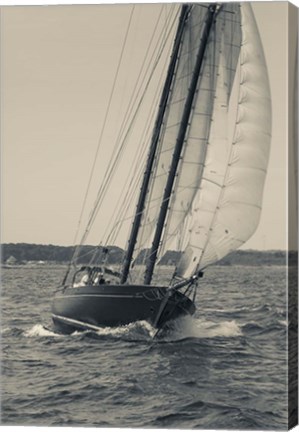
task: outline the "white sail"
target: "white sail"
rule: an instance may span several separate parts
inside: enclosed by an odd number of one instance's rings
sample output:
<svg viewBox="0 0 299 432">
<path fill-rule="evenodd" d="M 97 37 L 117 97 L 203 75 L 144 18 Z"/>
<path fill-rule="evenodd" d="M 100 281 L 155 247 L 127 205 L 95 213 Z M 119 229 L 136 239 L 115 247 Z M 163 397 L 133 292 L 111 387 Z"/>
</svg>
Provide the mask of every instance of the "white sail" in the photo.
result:
<svg viewBox="0 0 299 432">
<path fill-rule="evenodd" d="M 205 60 L 197 87 L 197 95 L 189 121 L 190 125 L 186 134 L 185 145 L 173 193 L 160 255 L 170 248 L 177 235 L 182 235 L 186 226 L 185 219 L 190 211 L 193 200 L 200 185 L 208 149 L 212 140 L 213 146 L 210 152 L 217 147 L 217 151 L 213 156 L 218 167 L 220 177 L 223 170 L 227 150 L 226 143 L 227 113 L 230 96 L 239 56 L 241 31 L 240 32 L 240 21 L 239 4 L 232 3 L 223 6 L 217 14 L 216 23 L 211 32 L 205 55 Z M 217 124 L 217 133 L 213 126 Z M 215 140 L 219 141 L 216 146 Z"/>
<path fill-rule="evenodd" d="M 256 229 L 260 218 L 263 191 L 269 156 L 271 129 L 271 110 L 270 91 L 266 64 L 258 31 L 250 4 L 241 3 L 242 40 L 239 65 L 234 86 L 234 91 L 237 96 L 237 103 L 233 103 L 232 96 L 226 114 L 217 103 L 214 112 L 215 120 L 210 130 L 210 135 L 202 178 L 200 187 L 192 204 L 192 210 L 189 222 L 189 241 L 177 269 L 177 274 L 182 277 L 189 277 L 197 271 L 218 260 L 241 245 L 252 236 Z M 236 124 L 230 131 L 223 129 L 223 120 L 231 121 L 235 112 Z M 220 85 L 218 92 L 220 98 L 224 98 L 223 90 Z"/>
</svg>

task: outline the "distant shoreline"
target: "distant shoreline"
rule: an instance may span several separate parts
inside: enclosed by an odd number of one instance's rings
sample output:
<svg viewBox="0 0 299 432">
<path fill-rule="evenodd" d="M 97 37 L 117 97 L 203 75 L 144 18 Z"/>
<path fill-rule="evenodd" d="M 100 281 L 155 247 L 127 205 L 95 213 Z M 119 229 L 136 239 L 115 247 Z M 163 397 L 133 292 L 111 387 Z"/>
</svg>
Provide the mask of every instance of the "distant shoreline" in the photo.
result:
<svg viewBox="0 0 299 432">
<path fill-rule="evenodd" d="M 23 243 L 5 243 L 1 245 L 1 264 L 5 265 L 25 264 L 29 263 L 36 264 L 50 263 L 63 264 L 69 262 L 73 254 L 75 246 L 65 246 L 47 245 Z M 297 252 L 293 251 L 273 250 L 264 251 L 254 250 L 238 250 L 228 255 L 218 262 L 217 265 L 227 266 L 238 265 L 256 266 L 267 265 L 286 265 L 286 260 L 288 255 L 289 265 L 297 265 Z M 116 246 L 108 246 L 108 264 L 118 264 L 122 262 L 124 251 L 120 248 Z M 161 260 L 160 265 L 175 265 L 178 261 L 180 257 L 180 253 L 176 251 L 167 251 Z M 90 258 L 96 250 L 95 246 L 85 245 L 82 248 L 78 261 L 81 264 L 87 264 Z M 148 251 L 143 249 L 136 260 L 136 264 L 141 264 Z M 95 262 L 100 262 L 102 255 L 102 248 L 97 248 Z"/>
</svg>

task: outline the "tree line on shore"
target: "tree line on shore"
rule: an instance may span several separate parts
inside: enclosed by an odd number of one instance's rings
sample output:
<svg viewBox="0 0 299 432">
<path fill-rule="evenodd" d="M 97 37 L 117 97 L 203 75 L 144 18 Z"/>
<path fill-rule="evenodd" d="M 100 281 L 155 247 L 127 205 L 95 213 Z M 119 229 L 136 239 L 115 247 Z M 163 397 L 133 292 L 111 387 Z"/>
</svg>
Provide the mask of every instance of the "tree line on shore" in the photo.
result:
<svg viewBox="0 0 299 432">
<path fill-rule="evenodd" d="M 38 261 L 61 263 L 69 262 L 74 254 L 75 246 L 63 246 L 19 243 L 15 244 L 11 243 L 2 244 L 1 253 L 1 263 L 4 264 L 13 259 L 14 263 L 19 264 L 29 262 L 40 262 Z M 220 265 L 286 265 L 287 252 L 279 250 L 269 251 L 243 250 L 238 250 L 228 255 L 217 263 Z M 86 245 L 81 248 L 78 258 L 78 263 L 87 265 L 92 257 L 94 263 L 102 262 L 104 257 L 106 257 L 106 262 L 110 264 L 118 264 L 122 262 L 124 256 L 124 252 L 121 248 L 114 246 L 109 246 L 105 248 Z M 180 252 L 174 251 L 167 251 L 159 263 L 162 265 L 175 265 L 180 258 Z M 288 261 L 290 265 L 297 265 L 297 252 L 292 251 L 288 253 Z M 136 264 L 142 263 L 148 253 L 148 250 L 142 250 L 136 260 Z"/>
</svg>

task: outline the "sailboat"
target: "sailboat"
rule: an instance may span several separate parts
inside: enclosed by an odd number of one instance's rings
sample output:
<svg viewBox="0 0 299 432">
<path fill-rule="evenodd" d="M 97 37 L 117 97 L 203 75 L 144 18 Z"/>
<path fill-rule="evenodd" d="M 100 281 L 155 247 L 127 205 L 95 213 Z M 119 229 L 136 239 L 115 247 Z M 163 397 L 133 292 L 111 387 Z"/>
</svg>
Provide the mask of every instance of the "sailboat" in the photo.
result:
<svg viewBox="0 0 299 432">
<path fill-rule="evenodd" d="M 183 4 L 179 6 L 175 35 L 149 143 L 146 162 L 121 268 L 117 270 L 108 263 L 109 247 L 101 246 L 96 263 L 93 255 L 92 264 L 78 266 L 80 244 L 76 249 L 61 286 L 54 298 L 52 308 L 53 322 L 60 331 L 69 332 L 76 330 L 96 330 L 104 326 L 119 326 L 145 320 L 158 330 L 180 317 L 194 314 L 196 293 L 206 268 L 241 246 L 254 234 L 259 222 L 271 140 L 271 101 L 267 68 L 260 36 L 250 3 L 232 3 L 205 3 Z M 166 283 L 155 276 L 163 256 L 176 247 L 179 257 Z M 141 250 L 145 250 L 142 280 L 136 282 L 133 278 L 134 267 Z"/>
</svg>

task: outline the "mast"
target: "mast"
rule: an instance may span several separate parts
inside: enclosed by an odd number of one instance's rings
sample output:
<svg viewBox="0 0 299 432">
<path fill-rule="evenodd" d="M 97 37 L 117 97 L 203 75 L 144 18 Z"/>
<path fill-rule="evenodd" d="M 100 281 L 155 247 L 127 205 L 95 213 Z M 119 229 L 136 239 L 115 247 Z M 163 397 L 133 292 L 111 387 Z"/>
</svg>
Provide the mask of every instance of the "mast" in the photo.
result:
<svg viewBox="0 0 299 432">
<path fill-rule="evenodd" d="M 151 177 L 153 165 L 155 158 L 160 134 L 168 99 L 170 93 L 180 48 L 187 16 L 190 9 L 190 5 L 183 5 L 181 12 L 170 61 L 165 82 L 160 101 L 159 108 L 152 138 L 146 167 L 140 191 L 138 202 L 136 208 L 135 215 L 129 239 L 128 246 L 125 257 L 120 283 L 124 284 L 127 280 L 137 238 L 140 226 L 149 184 Z"/>
<path fill-rule="evenodd" d="M 152 277 L 157 257 L 158 250 L 168 210 L 169 201 L 172 191 L 178 165 L 184 143 L 187 128 L 195 94 L 199 76 L 210 32 L 213 22 L 217 7 L 217 4 L 210 4 L 209 6 L 200 44 L 198 51 L 195 65 L 182 116 L 181 125 L 178 134 L 176 144 L 174 150 L 166 184 L 155 233 L 152 244 L 151 250 L 147 262 L 144 279 L 144 284 L 150 284 Z"/>
</svg>

